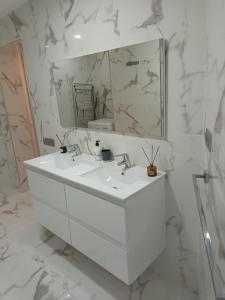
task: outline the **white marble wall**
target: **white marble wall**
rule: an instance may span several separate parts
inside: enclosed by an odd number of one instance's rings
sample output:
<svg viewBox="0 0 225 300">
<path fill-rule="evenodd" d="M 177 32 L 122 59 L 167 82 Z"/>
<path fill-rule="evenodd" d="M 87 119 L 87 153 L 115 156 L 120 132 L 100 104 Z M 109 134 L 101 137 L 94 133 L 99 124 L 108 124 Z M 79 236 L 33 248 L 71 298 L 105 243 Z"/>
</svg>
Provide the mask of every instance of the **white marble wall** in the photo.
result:
<svg viewBox="0 0 225 300">
<path fill-rule="evenodd" d="M 54 78 L 55 90 L 59 111 L 60 123 L 65 128 L 77 126 L 87 128 L 88 126 L 88 121 L 93 121 L 94 115 L 98 119 L 103 118 L 101 117 L 109 118 L 113 116 L 112 100 L 109 65 L 109 55 L 107 51 L 85 56 L 83 56 L 78 58 L 56 61 L 53 74 Z M 93 93 L 89 92 L 87 97 L 80 95 L 76 99 L 76 93 L 73 87 L 73 83 L 80 84 L 88 84 L 93 86 Z M 74 106 L 75 100 L 79 108 L 79 102 L 84 103 L 88 109 L 85 114 L 77 114 L 81 117 L 80 121 L 76 120 L 76 110 Z M 76 85 L 77 88 L 80 85 Z M 83 102 L 85 98 L 86 102 Z"/>
<path fill-rule="evenodd" d="M 225 237 L 224 233 L 225 223 L 225 138 L 225 21 L 224 17 L 225 11 L 225 4 L 223 0 L 207 0 L 207 24 L 208 44 L 207 75 L 205 83 L 206 106 L 205 127 L 212 134 L 212 142 L 209 136 L 206 140 L 204 151 L 204 168 L 210 175 L 215 176 L 207 185 L 202 185 L 202 198 L 205 209 L 209 232 L 211 237 L 213 248 L 213 254 L 216 264 L 217 273 L 219 276 L 217 282 L 221 290 L 225 296 Z M 204 293 L 202 299 L 210 299 L 209 285 L 210 277 L 207 276 L 203 279 L 202 286 Z"/>
<path fill-rule="evenodd" d="M 0 192 L 4 190 L 18 186 L 18 175 L 17 168 L 14 151 L 13 150 L 12 137 L 10 131 L 9 124 L 4 101 L 2 93 L 1 86 L 0 87 Z"/>
<path fill-rule="evenodd" d="M 161 49 L 160 40 L 156 40 L 156 41 L 127 47 L 115 50 L 109 52 L 113 101 L 113 112 L 116 132 L 134 134 L 138 136 L 153 137 L 151 136 L 162 137 L 163 118 L 162 113 L 163 105 L 160 90 L 160 86 L 163 85 L 163 81 L 160 75 L 161 71 L 161 63 L 163 59 L 161 56 Z M 139 61 L 138 65 L 126 66 L 127 62 L 137 60 Z"/>
<path fill-rule="evenodd" d="M 4 101 L 5 111 L 7 112 L 7 116 L 9 135 L 12 139 L 14 155 L 8 156 L 6 163 L 10 166 L 15 158 L 17 167 L 13 172 L 12 175 L 18 174 L 19 181 L 19 185 L 23 191 L 27 191 L 28 187 L 27 177 L 25 167 L 23 161 L 33 158 L 39 153 L 35 146 L 35 134 L 33 131 L 33 125 L 32 118 L 29 113 L 28 98 L 23 70 L 23 65 L 20 54 L 20 45 L 16 42 L 0 48 L 0 84 Z"/>
<path fill-rule="evenodd" d="M 18 37 L 22 40 L 25 56 L 25 60 L 30 92 L 33 103 L 33 110 L 42 154 L 55 150 L 43 145 L 42 138 L 46 136 L 55 138 L 55 134 L 63 135 L 65 131 L 60 127 L 56 98 L 54 92 L 54 81 L 53 74 L 55 66 L 53 62 L 62 59 L 101 51 L 159 38 L 168 39 L 168 139 L 164 141 L 138 138 L 112 134 L 90 132 L 83 130 L 70 130 L 67 135 L 70 142 L 79 142 L 83 150 L 88 151 L 95 139 L 100 139 L 116 153 L 128 152 L 133 162 L 142 164 L 146 163 L 140 148 L 143 144 L 146 149 L 153 143 L 161 146 L 158 162 L 159 168 L 167 170 L 169 174 L 167 196 L 167 228 L 168 244 L 167 249 L 154 267 L 158 277 L 180 282 L 185 287 L 191 290 L 195 297 L 199 291 L 196 282 L 196 253 L 198 253 L 199 223 L 191 178 L 191 173 L 200 172 L 202 156 L 203 110 L 203 84 L 206 56 L 205 15 L 205 0 L 185 0 L 136 0 L 132 1 L 106 0 L 34 0 L 24 5 L 9 16 L 0 21 L 0 46 Z M 78 33 L 83 37 L 78 40 L 73 37 Z"/>
</svg>

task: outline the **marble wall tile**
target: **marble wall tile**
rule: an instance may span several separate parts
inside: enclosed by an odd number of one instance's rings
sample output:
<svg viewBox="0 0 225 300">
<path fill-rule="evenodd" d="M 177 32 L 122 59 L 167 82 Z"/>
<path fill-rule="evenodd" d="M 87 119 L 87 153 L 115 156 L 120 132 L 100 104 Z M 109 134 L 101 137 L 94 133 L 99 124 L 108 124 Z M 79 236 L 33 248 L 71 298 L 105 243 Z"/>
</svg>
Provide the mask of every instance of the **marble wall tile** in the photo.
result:
<svg viewBox="0 0 225 300">
<path fill-rule="evenodd" d="M 17 168 L 14 151 L 12 141 L 12 137 L 10 132 L 8 116 L 6 110 L 4 100 L 3 98 L 1 86 L 0 87 L 0 146 L 1 144 L 0 151 L 0 191 L 11 187 L 16 187 L 18 184 L 18 177 Z"/>
<path fill-rule="evenodd" d="M 76 125 L 79 127 L 88 127 L 88 121 L 91 121 L 95 118 L 99 119 L 102 118 L 112 118 L 113 113 L 112 108 L 112 97 L 110 79 L 108 52 L 99 53 L 66 60 L 54 62 L 53 75 L 54 84 L 60 118 L 60 124 L 64 127 L 75 127 Z M 82 110 L 83 102 L 87 106 L 83 108 L 90 109 L 85 113 L 81 114 L 80 119 L 76 122 L 75 115 L 78 107 L 78 112 Z M 83 88 L 88 90 L 81 92 L 78 91 L 78 96 L 75 89 L 76 88 Z M 91 85 L 85 87 L 84 84 Z"/>
<path fill-rule="evenodd" d="M 25 82 L 24 80 L 22 63 L 20 59 L 20 47 L 18 43 L 13 43 L 0 49 L 0 83 L 4 99 L 5 110 L 6 110 L 8 121 L 8 128 L 9 129 L 14 152 L 14 161 L 16 158 L 17 171 L 19 184 L 23 190 L 27 190 L 27 178 L 23 161 L 35 157 L 36 151 L 34 142 L 34 138 L 32 135 L 32 130 L 33 126 L 32 121 L 32 117 L 29 118 L 29 112 L 27 104 L 29 100 L 27 99 Z M 12 158 L 7 162 L 11 163 Z"/>
<path fill-rule="evenodd" d="M 196 241 L 198 239 L 199 223 L 191 179 L 192 172 L 201 172 L 201 159 L 203 124 L 204 117 L 203 108 L 204 99 L 203 86 L 207 50 L 205 22 L 206 9 L 204 0 L 173 0 L 169 1 L 153 0 L 130 1 L 108 0 L 104 1 L 98 0 L 90 1 L 32 0 L 15 11 L 13 15 L 0 20 L 0 46 L 16 38 L 21 38 L 24 51 L 26 68 L 39 142 L 42 154 L 50 152 L 55 150 L 43 144 L 43 137 L 50 137 L 55 138 L 56 133 L 62 136 L 66 133 L 67 139 L 70 143 L 79 142 L 83 150 L 87 152 L 92 148 L 95 140 L 99 139 L 115 153 L 129 152 L 132 162 L 145 165 L 146 161 L 140 149 L 143 144 L 148 150 L 151 144 L 160 145 L 160 154 L 157 162 L 159 167 L 168 171 L 167 208 L 168 248 L 154 268 L 160 273 L 160 278 L 168 278 L 173 281 L 180 283 L 191 291 L 192 295 L 197 295 L 198 291 L 196 276 L 196 255 L 200 250 Z M 89 54 L 164 37 L 168 42 L 167 58 L 168 62 L 167 102 L 168 108 L 168 136 L 166 140 L 157 140 L 102 133 L 85 130 L 64 130 L 60 125 L 56 99 L 53 87 L 53 62 L 71 57 Z M 79 33 L 82 38 L 78 40 L 73 37 Z M 56 142 L 56 149 L 60 146 Z M 151 293 L 150 289 L 147 294 Z"/>
<path fill-rule="evenodd" d="M 207 219 L 208 228 L 212 243 L 212 249 L 218 276 L 217 282 L 220 290 L 225 296 L 225 285 L 224 244 L 224 223 L 225 201 L 225 161 L 224 156 L 225 144 L 224 140 L 225 126 L 225 87 L 224 83 L 225 77 L 225 58 L 224 53 L 225 49 L 224 26 L 225 26 L 224 15 L 225 10 L 224 1 L 218 0 L 215 1 L 207 0 L 207 25 L 208 43 L 207 47 L 208 51 L 207 60 L 207 74 L 205 80 L 205 96 L 206 100 L 205 119 L 205 131 L 209 132 L 206 137 L 204 152 L 204 163 L 203 167 L 210 175 L 214 176 L 207 185 L 202 185 L 202 198 Z M 202 286 L 207 287 L 210 280 L 210 276 L 206 277 L 202 282 Z"/>
<path fill-rule="evenodd" d="M 160 88 L 163 84 L 161 80 L 161 53 L 160 49 L 161 45 L 159 40 L 148 43 L 136 45 L 110 51 L 109 53 L 110 59 L 111 78 L 112 84 L 113 107 L 115 126 L 115 131 L 123 133 L 127 133 L 134 134 L 138 136 L 162 136 L 163 118 L 162 114 L 163 106 L 161 97 Z M 128 62 L 139 62 L 135 65 L 127 65 Z"/>
</svg>

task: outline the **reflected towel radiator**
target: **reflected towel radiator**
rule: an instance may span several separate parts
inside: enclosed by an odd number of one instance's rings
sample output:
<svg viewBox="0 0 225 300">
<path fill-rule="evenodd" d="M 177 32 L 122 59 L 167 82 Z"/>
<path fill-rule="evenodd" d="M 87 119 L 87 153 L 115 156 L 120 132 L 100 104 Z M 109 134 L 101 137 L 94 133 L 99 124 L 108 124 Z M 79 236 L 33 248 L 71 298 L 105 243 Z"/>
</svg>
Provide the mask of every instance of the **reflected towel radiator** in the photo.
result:
<svg viewBox="0 0 225 300">
<path fill-rule="evenodd" d="M 90 84 L 84 83 L 75 83 L 74 81 L 73 86 L 73 95 L 75 112 L 76 116 L 75 121 L 76 119 L 76 127 L 88 127 L 88 121 L 91 121 L 95 119 L 95 115 L 94 96 L 94 86 Z"/>
</svg>

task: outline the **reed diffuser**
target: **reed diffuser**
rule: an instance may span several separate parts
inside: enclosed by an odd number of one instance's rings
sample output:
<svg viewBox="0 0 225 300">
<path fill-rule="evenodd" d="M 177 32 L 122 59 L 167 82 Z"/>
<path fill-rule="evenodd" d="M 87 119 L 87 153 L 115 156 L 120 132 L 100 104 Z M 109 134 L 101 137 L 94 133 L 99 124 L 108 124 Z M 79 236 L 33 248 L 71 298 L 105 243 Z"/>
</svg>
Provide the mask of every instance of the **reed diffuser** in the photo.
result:
<svg viewBox="0 0 225 300">
<path fill-rule="evenodd" d="M 64 144 L 65 137 L 64 136 L 63 143 L 61 140 L 58 135 L 57 133 L 56 136 L 59 141 L 61 145 L 60 148 L 60 152 L 63 153 L 67 153 L 67 148 Z"/>
<path fill-rule="evenodd" d="M 161 146 L 158 146 L 156 151 L 154 155 L 154 148 L 152 144 L 151 153 L 151 161 L 149 158 L 144 148 L 142 147 L 143 152 L 145 155 L 148 161 L 149 165 L 147 167 L 147 175 L 151 177 L 153 177 L 157 176 L 157 166 L 155 165 L 154 164 L 156 158 L 158 154 L 160 147 Z"/>
</svg>

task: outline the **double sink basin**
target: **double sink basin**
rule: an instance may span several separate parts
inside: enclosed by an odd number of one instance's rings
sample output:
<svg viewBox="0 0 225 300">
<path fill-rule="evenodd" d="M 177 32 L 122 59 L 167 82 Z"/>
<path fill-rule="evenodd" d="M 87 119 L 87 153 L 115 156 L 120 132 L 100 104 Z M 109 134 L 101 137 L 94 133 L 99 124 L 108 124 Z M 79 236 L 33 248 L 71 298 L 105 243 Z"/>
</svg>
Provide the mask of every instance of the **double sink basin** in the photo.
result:
<svg viewBox="0 0 225 300">
<path fill-rule="evenodd" d="M 99 162 L 95 160 L 94 156 L 86 154 L 82 154 L 75 157 L 68 153 L 64 154 L 57 152 L 56 153 L 50 154 L 27 161 L 25 163 L 29 168 L 49 173 L 54 175 L 62 179 L 67 180 L 76 184 L 85 186 L 90 188 L 118 198 L 124 199 L 163 176 L 166 173 L 160 172 L 158 176 L 153 178 L 147 177 L 146 168 L 138 166 L 134 166 L 126 171 L 124 175 L 122 175 L 122 170 L 123 166 L 118 166 L 116 161 L 108 162 Z"/>
</svg>

